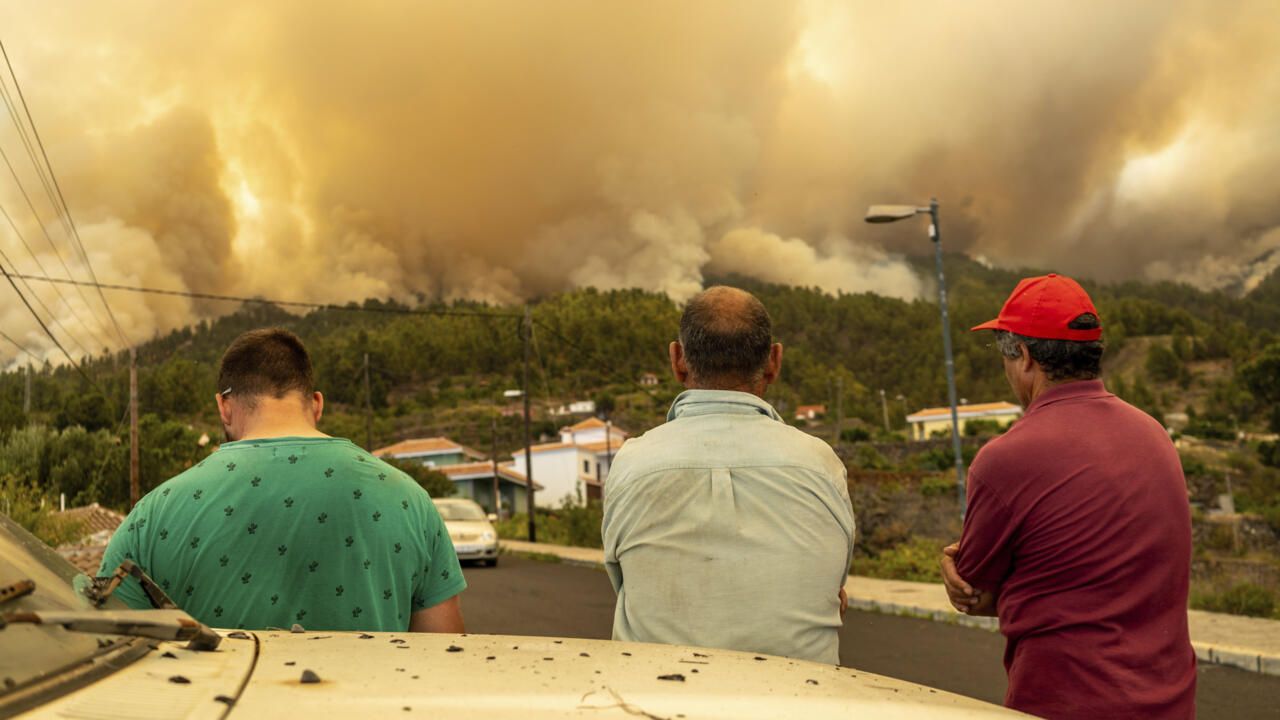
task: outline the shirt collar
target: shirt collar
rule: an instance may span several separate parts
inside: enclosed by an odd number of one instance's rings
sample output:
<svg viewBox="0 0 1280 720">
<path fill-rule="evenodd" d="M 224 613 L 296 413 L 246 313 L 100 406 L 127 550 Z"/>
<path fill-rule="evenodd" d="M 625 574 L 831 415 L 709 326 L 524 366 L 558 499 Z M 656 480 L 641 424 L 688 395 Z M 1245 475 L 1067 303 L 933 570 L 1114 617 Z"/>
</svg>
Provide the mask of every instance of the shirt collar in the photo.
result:
<svg viewBox="0 0 1280 720">
<path fill-rule="evenodd" d="M 1064 400 L 1107 397 L 1111 394 L 1106 391 L 1104 384 L 1101 380 L 1083 380 L 1065 383 L 1051 387 L 1040 394 L 1030 405 L 1026 410 L 1027 414 L 1041 407 Z"/>
<path fill-rule="evenodd" d="M 667 420 L 671 421 L 681 417 L 715 414 L 742 414 L 746 415 L 759 414 L 781 422 L 782 418 L 771 405 L 753 394 L 738 391 L 693 389 L 682 392 L 674 401 L 667 415 Z"/>
</svg>

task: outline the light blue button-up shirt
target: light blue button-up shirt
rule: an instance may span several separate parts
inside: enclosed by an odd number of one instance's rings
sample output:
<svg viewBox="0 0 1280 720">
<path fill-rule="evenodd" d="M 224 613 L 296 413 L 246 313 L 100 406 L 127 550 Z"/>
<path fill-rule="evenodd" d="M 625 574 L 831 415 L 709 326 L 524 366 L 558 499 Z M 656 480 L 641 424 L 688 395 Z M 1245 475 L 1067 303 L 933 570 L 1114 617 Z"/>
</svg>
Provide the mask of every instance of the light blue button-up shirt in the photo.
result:
<svg viewBox="0 0 1280 720">
<path fill-rule="evenodd" d="M 838 664 L 840 619 L 838 596 L 851 564 L 855 529 L 844 465 L 825 442 L 787 425 L 770 405 L 754 395 L 734 391 L 688 390 L 677 397 L 668 414 L 668 422 L 627 443 L 619 450 L 606 482 L 603 529 L 606 568 L 617 595 L 613 635 L 617 640 L 682 644 L 765 653 Z"/>
</svg>

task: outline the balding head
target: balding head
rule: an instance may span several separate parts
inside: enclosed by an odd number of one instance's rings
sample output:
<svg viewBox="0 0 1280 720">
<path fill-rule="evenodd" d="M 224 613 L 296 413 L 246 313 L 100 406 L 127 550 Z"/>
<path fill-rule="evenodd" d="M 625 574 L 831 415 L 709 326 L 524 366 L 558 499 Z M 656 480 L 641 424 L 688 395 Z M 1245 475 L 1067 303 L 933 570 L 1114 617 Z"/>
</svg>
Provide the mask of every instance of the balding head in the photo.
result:
<svg viewBox="0 0 1280 720">
<path fill-rule="evenodd" d="M 700 387 L 732 389 L 759 383 L 769 366 L 772 346 L 771 319 L 763 304 L 751 294 L 739 289 L 716 285 L 698 294 L 687 303 L 680 321 L 680 343 L 692 383 Z"/>
</svg>

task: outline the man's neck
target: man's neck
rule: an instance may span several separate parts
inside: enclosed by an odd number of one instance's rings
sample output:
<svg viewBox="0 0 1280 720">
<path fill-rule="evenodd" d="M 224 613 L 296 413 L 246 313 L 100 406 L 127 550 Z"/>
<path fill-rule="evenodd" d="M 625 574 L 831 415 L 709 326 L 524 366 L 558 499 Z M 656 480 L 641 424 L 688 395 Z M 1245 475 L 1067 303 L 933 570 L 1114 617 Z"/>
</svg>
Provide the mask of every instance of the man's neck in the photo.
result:
<svg viewBox="0 0 1280 720">
<path fill-rule="evenodd" d="M 742 392 L 750 394 L 764 400 L 764 395 L 767 385 L 763 383 L 746 383 L 734 385 L 728 385 L 724 384 L 716 385 L 707 385 L 690 381 L 685 384 L 686 389 L 691 390 L 704 390 L 725 391 Z"/>
<path fill-rule="evenodd" d="M 316 427 L 303 423 L 259 423 L 249 427 L 244 430 L 238 440 L 255 440 L 288 437 L 330 437 L 326 434 L 319 431 Z"/>
</svg>

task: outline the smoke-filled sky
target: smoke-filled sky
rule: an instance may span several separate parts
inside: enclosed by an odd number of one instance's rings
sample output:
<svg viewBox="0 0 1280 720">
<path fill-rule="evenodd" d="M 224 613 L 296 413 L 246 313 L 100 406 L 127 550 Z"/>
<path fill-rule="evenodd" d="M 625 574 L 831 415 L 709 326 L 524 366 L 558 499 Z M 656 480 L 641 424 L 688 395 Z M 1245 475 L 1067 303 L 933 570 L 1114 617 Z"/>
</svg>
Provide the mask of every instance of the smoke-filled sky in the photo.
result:
<svg viewBox="0 0 1280 720">
<path fill-rule="evenodd" d="M 900 255 L 929 251 L 923 221 L 870 227 L 861 221 L 868 203 L 941 201 L 945 245 L 1000 265 L 1046 267 L 1097 279 L 1173 278 L 1208 287 L 1251 281 L 1241 263 L 1280 247 L 1280 5 L 1272 0 L 802 2 L 553 0 L 549 2 L 142 0 L 113 3 L 0 1 L 0 31 L 99 280 L 176 289 L 338 302 L 374 297 L 515 300 L 571 287 L 643 287 L 685 299 L 712 273 L 737 272 L 770 281 L 917 298 L 927 287 Z M 37 222 L 5 168 L 0 167 L 0 199 L 50 274 L 64 274 L 40 223 L 77 278 L 87 277 L 43 193 L 12 124 L 0 114 L 0 142 L 35 203 Z M 108 297 L 132 341 L 230 307 L 113 292 Z M 46 285 L 32 284 L 62 324 L 93 350 L 100 348 L 73 316 L 89 317 L 92 294 L 63 289 L 74 313 Z M 0 289 L 0 329 L 42 354 L 49 346 L 11 290 Z M 22 272 L 37 270 L 16 236 L 0 224 L 0 245 Z M 14 348 L 0 342 L 0 359 L 14 358 Z"/>
</svg>

